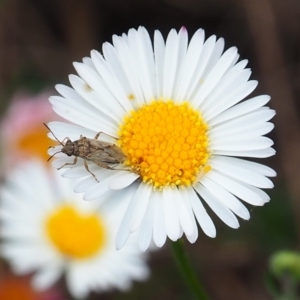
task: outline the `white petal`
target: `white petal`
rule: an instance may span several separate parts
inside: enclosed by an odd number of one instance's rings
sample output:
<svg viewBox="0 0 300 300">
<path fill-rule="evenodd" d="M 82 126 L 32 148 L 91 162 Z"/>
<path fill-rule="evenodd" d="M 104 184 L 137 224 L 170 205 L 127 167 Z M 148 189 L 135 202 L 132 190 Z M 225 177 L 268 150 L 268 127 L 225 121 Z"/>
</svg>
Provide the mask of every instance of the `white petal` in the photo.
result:
<svg viewBox="0 0 300 300">
<path fill-rule="evenodd" d="M 95 99 L 99 99 L 99 105 L 102 105 L 97 107 L 102 111 L 106 108 L 109 110 L 112 110 L 116 117 L 123 118 L 121 117 L 125 115 L 125 111 L 119 102 L 114 96 L 110 89 L 108 89 L 103 79 L 99 76 L 97 72 L 84 64 L 78 63 L 73 63 L 76 70 L 79 75 L 93 91 L 87 90 L 89 99 L 90 95 L 94 91 L 96 92 Z M 96 107 L 95 103 L 89 102 Z"/>
<path fill-rule="evenodd" d="M 192 233 L 191 235 L 186 234 L 186 236 L 190 243 L 194 243 L 197 240 L 198 236 L 198 230 L 195 218 L 191 204 L 189 195 L 186 188 L 179 189 L 181 194 L 186 206 L 187 206 L 189 217 L 191 219 L 193 228 Z"/>
<path fill-rule="evenodd" d="M 176 99 L 183 100 L 186 98 L 187 91 L 196 70 L 203 46 L 204 38 L 204 29 L 200 29 L 195 32 L 195 33 L 191 39 L 191 40 L 188 47 L 186 56 L 181 74 L 180 82 L 179 82 L 177 90 L 175 97 Z"/>
<path fill-rule="evenodd" d="M 253 150 L 233 150 L 235 151 L 229 150 L 216 150 L 214 151 L 214 155 L 234 156 L 247 157 L 264 158 L 272 156 L 276 154 L 276 151 L 272 148 L 265 148 L 267 149 Z"/>
<path fill-rule="evenodd" d="M 152 42 L 148 32 L 143 26 L 140 26 L 138 30 L 138 31 L 142 38 L 143 42 L 143 47 L 145 54 L 148 72 L 149 72 L 149 77 L 150 85 L 153 91 L 153 97 L 157 97 L 158 95 L 157 87 L 156 82 L 155 61 L 154 59 Z"/>
<path fill-rule="evenodd" d="M 112 76 L 118 80 L 122 89 L 125 93 L 126 97 L 129 95 L 134 95 L 134 91 L 133 91 L 126 74 L 124 71 L 122 66 L 115 48 L 109 43 L 107 42 L 105 43 L 104 43 L 102 48 L 103 52 L 106 62 L 107 67 L 113 74 Z M 113 85 L 112 85 L 110 90 L 114 89 Z M 123 98 L 118 99 L 121 101 Z M 134 102 L 130 104 L 134 105 Z"/>
<path fill-rule="evenodd" d="M 256 172 L 232 164 L 230 160 L 228 161 L 225 156 L 225 160 L 223 157 L 218 156 L 213 158 L 210 162 L 210 164 L 212 168 L 217 170 L 222 173 L 230 176 L 251 185 L 262 188 L 273 188 L 274 186 L 271 180 L 264 176 L 259 174 Z"/>
<path fill-rule="evenodd" d="M 216 43 L 216 36 L 214 35 L 208 38 L 205 42 L 202 49 L 200 58 L 199 58 L 196 70 L 194 75 L 189 86 L 188 93 L 187 91 L 186 99 L 191 99 L 197 88 L 201 87 L 203 81 L 201 77 L 206 67 L 208 62 Z"/>
<path fill-rule="evenodd" d="M 238 86 L 247 82 L 252 72 L 248 69 L 240 69 L 240 65 L 238 64 L 226 72 L 219 82 L 212 91 L 207 97 L 205 101 L 201 106 L 201 111 L 206 111 L 206 110 L 210 111 L 214 110 L 214 107 L 219 105 L 220 102 L 224 100 L 224 95 L 230 95 L 234 89 Z"/>
<path fill-rule="evenodd" d="M 274 124 L 273 124 L 269 122 L 264 122 L 266 123 L 254 123 L 250 124 L 244 123 L 240 126 L 239 127 L 235 126 L 228 127 L 226 130 L 226 137 L 234 138 L 243 138 L 244 136 L 251 137 L 259 136 L 264 135 L 270 132 L 274 128 Z M 224 138 L 224 131 L 222 127 L 218 127 L 211 130 L 209 134 L 210 135 L 210 139 L 220 139 Z"/>
<path fill-rule="evenodd" d="M 76 105 L 76 107 L 87 108 L 92 108 L 93 106 L 86 102 L 84 98 L 79 95 L 75 90 L 67 86 L 61 84 L 57 84 L 55 87 L 55 88 L 68 102 L 71 106 L 71 104 Z"/>
<path fill-rule="evenodd" d="M 153 225 L 154 215 L 156 204 L 155 199 L 156 195 L 157 194 L 152 192 L 150 198 L 148 202 L 148 205 L 146 210 L 145 215 L 142 221 L 139 232 L 139 247 L 141 251 L 146 251 L 148 248 L 151 242 L 153 231 Z"/>
<path fill-rule="evenodd" d="M 231 193 L 235 195 L 246 202 L 251 203 L 249 204 L 260 206 L 264 205 L 264 203 L 268 201 L 268 199 L 264 199 L 261 194 L 260 195 L 259 189 L 255 189 L 252 187 L 248 185 L 243 184 L 235 179 L 228 178 L 227 176 L 224 176 L 218 172 L 214 170 L 212 170 L 206 174 L 206 176 L 216 183 L 218 184 Z"/>
<path fill-rule="evenodd" d="M 119 37 L 115 35 L 113 37 L 113 42 L 117 52 L 119 60 L 123 68 L 123 71 L 126 75 L 132 91 L 136 101 L 137 101 L 138 105 L 141 105 L 145 103 L 144 100 L 145 100 L 142 91 L 139 81 L 138 72 L 138 65 L 135 61 L 135 59 L 131 50 L 130 49 L 128 44 L 123 37 Z"/>
<path fill-rule="evenodd" d="M 270 96 L 266 95 L 261 95 L 247 100 L 234 106 L 220 114 L 210 120 L 210 126 L 213 126 L 226 121 L 237 118 L 237 117 L 251 113 L 253 111 L 258 109 L 270 101 Z"/>
<path fill-rule="evenodd" d="M 80 268 L 76 267 L 72 267 L 66 275 L 66 280 L 68 288 L 71 294 L 74 298 L 85 299 L 88 293 L 88 287 L 85 283 L 85 277 L 87 276 L 86 272 L 81 272 Z"/>
<path fill-rule="evenodd" d="M 36 216 L 36 213 L 27 214 L 26 210 L 22 211 L 23 215 L 19 213 L 15 213 L 14 215 L 6 210 L 2 210 L 1 213 L 1 221 L 6 223 L 1 227 L 1 235 L 3 238 L 24 240 L 29 239 L 32 243 L 39 242 L 40 232 L 37 230 L 32 230 L 31 226 L 39 226 L 38 220 L 35 222 L 30 221 Z M 30 224 L 30 226 L 24 226 L 25 223 Z M 26 218 L 24 215 L 26 213 Z"/>
<path fill-rule="evenodd" d="M 174 83 L 174 87 L 173 91 L 172 98 L 175 102 L 178 102 L 178 100 L 182 100 L 177 98 L 177 91 L 179 83 L 181 79 L 182 70 L 183 70 L 184 61 L 186 56 L 188 44 L 188 35 L 187 31 L 185 27 L 181 27 L 181 28 L 178 34 L 178 48 L 177 67 L 176 74 Z"/>
<path fill-rule="evenodd" d="M 244 59 L 242 60 L 237 63 L 235 62 L 225 75 L 224 77 L 228 75 L 228 72 L 229 74 L 232 70 L 233 68 L 234 72 L 239 71 L 245 69 L 246 65 L 247 67 L 248 61 L 247 59 Z M 238 58 L 237 59 L 238 61 Z"/>
<path fill-rule="evenodd" d="M 119 120 L 123 118 L 124 112 L 116 104 L 115 111 L 113 105 L 115 101 L 114 101 L 112 96 L 104 87 L 101 91 L 101 96 L 94 90 L 84 81 L 79 77 L 74 75 L 70 75 L 69 78 L 70 83 L 77 92 L 80 95 L 89 103 L 97 109 L 99 110 L 99 114 L 103 114 L 106 118 L 108 122 L 110 122 L 112 126 L 116 124 Z M 78 68 L 79 65 L 77 63 L 76 66 Z M 87 68 L 87 66 L 84 67 Z"/>
<path fill-rule="evenodd" d="M 163 206 L 165 221 L 166 232 L 168 236 L 172 241 L 176 241 L 179 237 L 180 231 L 180 226 L 176 209 L 176 203 L 175 205 L 174 197 L 176 197 L 172 188 L 164 188 L 162 192 L 162 196 Z"/>
<path fill-rule="evenodd" d="M 109 183 L 109 188 L 113 190 L 117 190 L 122 189 L 128 186 L 133 183 L 136 179 L 140 177 L 138 174 L 130 172 L 126 172 L 126 173 L 114 180 Z"/>
<path fill-rule="evenodd" d="M 129 228 L 131 232 L 132 232 L 136 231 L 139 227 L 145 215 L 148 204 L 149 199 L 152 191 L 152 186 L 150 185 L 144 184 L 139 185 L 143 188 L 140 192 L 139 197 L 139 199 L 135 206 L 134 211 L 133 209 Z"/>
<path fill-rule="evenodd" d="M 156 79 L 157 91 L 157 96 L 162 98 L 163 94 L 163 86 L 164 82 L 163 80 L 164 74 L 164 70 L 165 50 L 165 44 L 162 36 L 160 32 L 161 31 L 156 30 L 154 36 L 154 44 L 155 64 Z"/>
<path fill-rule="evenodd" d="M 233 195 L 219 185 L 209 179 L 209 178 L 205 177 L 201 179 L 201 184 L 205 186 L 210 192 L 212 194 L 221 202 L 237 215 L 242 218 L 247 220 L 251 217 L 250 216 L 248 209 Z"/>
<path fill-rule="evenodd" d="M 33 287 L 38 290 L 41 291 L 49 288 L 57 281 L 60 276 L 62 272 L 62 266 L 54 265 L 50 266 L 44 266 L 43 269 L 38 272 L 33 276 L 32 281 Z"/>
<path fill-rule="evenodd" d="M 129 228 L 132 216 L 137 204 L 140 199 L 144 194 L 147 187 L 144 183 L 140 183 L 137 188 L 129 204 L 119 227 L 116 239 L 116 249 L 118 250 L 122 248 L 125 244 L 128 238 L 130 233 L 130 229 Z M 136 189 L 136 187 L 135 183 L 129 187 L 134 187 L 134 185 Z"/>
<path fill-rule="evenodd" d="M 169 33 L 166 41 L 165 56 L 164 60 L 163 83 L 163 92 L 162 96 L 166 99 L 170 99 L 172 96 L 174 92 L 175 76 L 176 76 L 178 61 L 178 57 L 179 45 L 178 36 L 175 30 L 173 28 Z"/>
<path fill-rule="evenodd" d="M 125 110 L 126 112 L 130 112 L 133 108 L 131 104 L 128 100 L 128 95 L 131 93 L 126 90 L 126 84 L 123 84 L 125 83 L 121 81 L 120 80 L 114 72 L 109 63 L 105 61 L 101 54 L 98 51 L 95 50 L 91 51 L 91 56 L 95 67 L 105 83 L 110 91 L 114 96 L 114 97 L 120 104 Z"/>
<path fill-rule="evenodd" d="M 265 149 L 271 147 L 274 143 L 271 139 L 263 136 L 259 136 L 259 137 L 250 138 L 244 137 L 244 139 L 228 138 L 211 140 L 210 148 L 215 154 L 215 151 L 243 151 L 256 150 Z"/>
<path fill-rule="evenodd" d="M 213 49 L 208 62 L 203 73 L 202 77 L 203 81 L 206 80 L 206 79 L 209 74 L 219 61 L 224 49 L 225 43 L 224 39 L 223 38 L 219 38 L 216 42 Z M 230 65 L 232 65 L 234 60 L 236 59 L 234 59 Z"/>
<path fill-rule="evenodd" d="M 222 56 L 214 67 L 207 76 L 207 77 L 201 87 L 197 92 L 197 93 L 193 98 L 192 102 L 195 107 L 199 107 L 204 100 L 207 96 L 218 83 L 221 78 L 227 70 L 237 53 L 237 49 L 235 47 L 228 49 Z"/>
<path fill-rule="evenodd" d="M 84 127 L 66 123 L 58 122 L 51 122 L 47 124 L 49 127 L 53 132 L 57 138 L 61 141 L 65 138 L 67 137 L 72 140 L 77 140 L 80 138 L 80 134 L 81 135 L 88 138 L 94 138 L 96 134 L 96 132 L 92 130 L 90 130 Z M 52 134 L 52 138 L 53 140 L 53 136 Z"/>
<path fill-rule="evenodd" d="M 150 73 L 155 70 L 151 67 L 153 63 L 151 65 L 151 57 L 153 59 L 152 49 L 148 49 L 149 44 L 144 41 L 144 37 L 145 31 L 141 30 L 137 31 L 131 28 L 128 33 L 128 40 L 130 49 L 134 55 L 135 61 L 138 66 L 137 70 L 140 83 L 142 91 L 144 95 L 146 102 L 148 102 L 154 98 L 154 89 L 153 85 L 154 73 Z M 150 54 L 150 57 L 146 56 Z"/>
<path fill-rule="evenodd" d="M 75 166 L 70 168 L 66 170 L 62 173 L 62 177 L 67 178 L 80 178 L 85 176 L 89 176 L 90 174 L 85 167 L 86 166 L 82 166 L 79 164 L 79 157 Z M 88 169 L 89 169 L 91 173 L 93 173 L 96 177 L 97 178 L 96 174 L 99 170 L 100 169 L 98 166 L 91 162 L 87 162 L 88 164 Z M 92 176 L 94 180 L 94 184 L 97 184 L 97 180 Z M 83 159 L 80 159 L 81 160 L 83 161 Z M 68 167 L 68 166 L 69 165 L 65 166 Z"/>
<path fill-rule="evenodd" d="M 88 109 L 89 103 L 86 102 L 83 108 L 78 102 L 72 101 L 67 100 L 61 97 L 54 96 L 49 98 L 49 100 L 53 106 L 53 110 L 59 115 L 67 120 L 79 125 L 87 128 L 94 131 L 101 131 L 111 135 L 114 135 L 116 131 L 115 125 L 110 122 L 100 111 L 99 113 L 93 108 Z"/>
<path fill-rule="evenodd" d="M 166 227 L 164 217 L 163 199 L 162 198 L 161 192 L 153 192 L 155 193 L 153 201 L 154 203 L 154 209 L 155 209 L 154 213 L 153 234 L 153 240 L 157 247 L 162 247 L 165 243 L 167 236 L 166 231 Z"/>
<path fill-rule="evenodd" d="M 248 169 L 259 174 L 269 177 L 273 177 L 276 176 L 276 172 L 274 170 L 267 166 L 263 165 L 259 163 L 254 162 L 242 159 L 230 157 L 223 157 L 225 156 L 221 157 L 221 160 L 229 164 L 240 167 L 246 169 Z"/>
<path fill-rule="evenodd" d="M 55 263 L 59 263 L 60 259 L 53 250 L 53 249 L 48 247 L 48 245 L 42 244 L 42 238 L 40 234 L 39 238 L 39 242 L 35 244 L 30 242 L 30 239 L 24 242 L 19 238 L 15 238 L 16 243 L 10 242 L 4 243 L 1 248 L 1 255 L 11 260 L 17 273 L 28 273 L 34 270 L 45 266 L 52 265 Z M 18 230 L 17 228 L 14 230 Z"/>
<path fill-rule="evenodd" d="M 250 114 L 243 115 L 234 119 L 232 119 L 223 123 L 217 124 L 219 125 L 214 126 L 212 130 L 217 130 L 215 129 L 223 130 L 224 134 L 225 135 L 227 131 L 231 129 L 231 128 L 235 128 L 243 126 L 244 127 L 250 124 L 262 124 L 268 121 L 275 115 L 275 111 L 270 109 L 267 109 L 264 107 L 249 113 Z"/>
<path fill-rule="evenodd" d="M 63 168 L 64 170 L 65 166 L 71 166 L 70 164 L 74 165 L 73 164 L 74 162 L 74 158 L 73 156 L 71 157 L 66 156 L 66 155 L 59 152 L 57 151 L 61 151 L 61 148 L 55 152 L 53 152 L 53 156 L 55 153 L 55 160 L 53 160 L 51 164 L 53 168 L 59 169 Z M 76 166 L 80 163 L 78 158 L 78 160 Z M 51 155 L 50 151 L 48 151 L 48 154 Z M 84 176 L 83 173 L 82 176 Z M 54 150 L 53 148 L 52 150 Z"/>
<path fill-rule="evenodd" d="M 94 186 L 93 186 L 84 193 L 83 198 L 83 199 L 88 201 L 93 200 L 99 198 L 104 194 L 109 191 L 109 183 L 113 180 L 123 175 L 123 172 L 121 171 L 116 171 L 114 174 L 108 177 L 101 181 L 100 180 L 100 178 L 98 179 L 100 182 L 96 182 Z"/>
<path fill-rule="evenodd" d="M 96 71 L 95 65 L 94 64 L 91 58 L 89 57 L 84 57 L 82 60 L 83 63 L 87 65 L 91 68 Z"/>
<path fill-rule="evenodd" d="M 16 195 L 15 200 L 22 199 L 25 195 L 28 200 L 26 201 L 35 201 L 34 207 L 36 205 L 40 206 L 40 199 L 43 199 L 42 206 L 48 209 L 53 209 L 53 204 L 54 190 L 49 184 L 50 175 L 44 171 L 45 165 L 39 160 L 31 159 L 28 163 L 19 168 L 15 169 L 11 175 L 14 181 L 9 184 L 15 188 L 10 190 L 10 192 L 12 195 Z M 32 181 L 36 184 L 34 189 L 32 189 Z M 33 208 L 28 207 L 28 214 Z M 32 172 L 32 167 L 36 171 Z M 23 201 L 24 205 L 26 205 Z"/>
<path fill-rule="evenodd" d="M 78 183 L 75 187 L 74 191 L 77 193 L 81 193 L 86 191 L 96 184 L 98 183 L 96 181 L 95 183 L 95 178 L 93 176 L 89 176 Z M 106 178 L 107 176 L 107 170 L 103 170 L 103 178 Z M 101 180 L 99 174 L 96 175 L 98 175 L 97 177 L 100 182 Z"/>
<path fill-rule="evenodd" d="M 233 213 L 223 204 L 216 198 L 202 185 L 198 183 L 197 182 L 194 186 L 194 187 L 199 194 L 210 207 L 218 216 L 222 221 L 230 227 L 234 228 L 238 228 L 239 224 L 237 219 Z"/>
<path fill-rule="evenodd" d="M 257 86 L 258 82 L 253 80 L 251 81 L 246 81 L 244 80 L 248 77 L 246 73 L 246 78 L 241 76 L 241 82 L 232 92 L 228 94 L 223 98 L 221 102 L 218 103 L 219 105 L 212 106 L 208 108 L 207 109 L 203 115 L 206 121 L 208 121 L 229 108 L 233 106 L 242 100 L 246 97 L 251 93 L 252 93 Z"/>
<path fill-rule="evenodd" d="M 216 235 L 216 230 L 214 224 L 205 209 L 200 199 L 192 188 L 188 188 L 190 189 L 186 189 L 191 205 L 192 208 L 196 218 L 200 226 L 205 234 L 211 237 L 215 237 Z"/>
<path fill-rule="evenodd" d="M 192 219 L 190 216 L 186 203 L 189 199 L 184 198 L 182 194 L 179 192 L 177 188 L 173 188 L 174 196 L 174 200 L 176 205 L 177 211 L 178 216 L 180 224 L 183 230 L 186 235 L 190 236 L 194 234 L 194 228 L 193 224 Z"/>
</svg>

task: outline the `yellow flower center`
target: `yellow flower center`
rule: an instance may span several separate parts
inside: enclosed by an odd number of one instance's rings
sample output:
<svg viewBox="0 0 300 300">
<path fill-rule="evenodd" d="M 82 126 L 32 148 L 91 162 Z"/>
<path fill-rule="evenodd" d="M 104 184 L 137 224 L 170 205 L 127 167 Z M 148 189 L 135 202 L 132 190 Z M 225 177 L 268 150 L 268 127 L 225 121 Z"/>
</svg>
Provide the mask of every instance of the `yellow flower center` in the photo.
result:
<svg viewBox="0 0 300 300">
<path fill-rule="evenodd" d="M 36 156 L 41 157 L 43 161 L 47 160 L 49 156 L 47 153 L 49 146 L 54 146 L 55 142 L 50 140 L 47 136 L 47 132 L 48 132 L 47 128 L 42 124 L 41 124 L 24 133 L 22 136 L 20 136 L 17 142 L 17 146 L 19 151 L 28 155 Z"/>
<path fill-rule="evenodd" d="M 96 213 L 85 214 L 77 210 L 71 205 L 63 205 L 49 215 L 46 221 L 46 231 L 51 241 L 61 253 L 74 259 L 84 259 L 89 258 L 99 252 L 104 245 L 106 240 L 106 231 L 103 223 Z"/>
<path fill-rule="evenodd" d="M 204 121 L 199 111 L 195 110 L 186 102 L 179 104 L 169 101 L 158 100 L 143 106 L 127 115 L 120 127 L 119 134 L 119 145 L 124 153 L 127 157 L 125 164 L 131 167 L 133 171 L 139 174 L 144 182 L 151 184 L 156 188 L 160 189 L 166 186 L 189 186 L 194 183 L 197 178 L 201 173 L 209 171 L 210 167 L 206 165 L 209 156 L 207 131 L 208 127 Z"/>
</svg>

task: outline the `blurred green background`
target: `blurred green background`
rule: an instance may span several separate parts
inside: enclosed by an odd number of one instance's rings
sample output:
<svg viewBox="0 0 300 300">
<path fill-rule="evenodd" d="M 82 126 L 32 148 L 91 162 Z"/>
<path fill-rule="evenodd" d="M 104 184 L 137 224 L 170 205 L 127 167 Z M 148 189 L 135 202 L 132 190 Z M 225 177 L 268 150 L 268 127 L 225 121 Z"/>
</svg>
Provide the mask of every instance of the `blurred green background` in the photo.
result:
<svg viewBox="0 0 300 300">
<path fill-rule="evenodd" d="M 34 94 L 46 88 L 52 89 L 56 83 L 68 84 L 68 74 L 75 72 L 72 66 L 72 61 L 79 61 L 93 49 L 101 50 L 102 42 L 110 41 L 113 34 L 119 35 L 133 27 L 145 26 L 152 37 L 155 29 L 159 29 L 165 37 L 171 28 L 178 30 L 183 26 L 187 27 L 190 37 L 199 28 L 204 28 L 207 37 L 213 34 L 225 38 L 225 47 L 237 46 L 242 59 L 249 59 L 249 67 L 253 69 L 252 79 L 258 80 L 259 84 L 254 94 L 270 94 L 272 99 L 269 105 L 278 112 L 274 119 L 275 129 L 270 136 L 275 142 L 276 156 L 260 161 L 274 168 L 279 175 L 274 179 L 275 188 L 269 192 L 272 200 L 263 207 L 251 207 L 251 221 L 240 221 L 240 228 L 236 230 L 227 227 L 211 213 L 217 227 L 217 236 L 214 240 L 206 236 L 201 232 L 195 245 L 186 244 L 188 253 L 205 287 L 213 300 L 252 299 L 259 300 L 272 299 L 264 284 L 264 277 L 268 267 L 270 256 L 276 251 L 285 249 L 298 250 L 300 234 L 300 154 L 299 96 L 300 88 L 300 0 L 146 0 L 1 0 L 0 5 L 0 109 L 3 117 L 13 94 L 20 90 L 25 90 Z M 150 279 L 146 282 L 136 283 L 129 293 L 112 292 L 99 295 L 91 294 L 90 299 L 193 299 L 181 278 L 173 262 L 169 245 L 167 243 L 162 249 L 151 254 L 149 261 L 152 271 Z M 0 280 L 5 277 L 10 268 L 3 260 L 0 264 Z"/>
</svg>

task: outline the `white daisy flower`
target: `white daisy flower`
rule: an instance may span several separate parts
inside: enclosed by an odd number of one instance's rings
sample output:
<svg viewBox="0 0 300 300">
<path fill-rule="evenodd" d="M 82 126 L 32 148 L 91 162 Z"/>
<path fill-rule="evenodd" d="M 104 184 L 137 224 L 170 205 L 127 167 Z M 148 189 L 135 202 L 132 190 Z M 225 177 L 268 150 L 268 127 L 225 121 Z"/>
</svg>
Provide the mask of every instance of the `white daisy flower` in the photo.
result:
<svg viewBox="0 0 300 300">
<path fill-rule="evenodd" d="M 43 163 L 36 160 L 32 160 L 13 172 L 1 190 L 0 227 L 0 236 L 2 240 L 0 248 L 0 254 L 9 261 L 15 273 L 20 274 L 26 274 L 35 271 L 32 281 L 34 287 L 39 290 L 48 289 L 65 271 L 67 286 L 74 297 L 85 298 L 91 290 L 102 291 L 114 288 L 125 290 L 131 286 L 132 280 L 143 280 L 147 278 L 148 270 L 145 260 L 145 254 L 138 249 L 137 242 L 137 236 L 133 237 L 122 251 L 116 251 L 114 242 L 123 209 L 118 197 L 107 194 L 111 201 L 98 202 L 83 202 L 80 195 L 73 192 L 73 180 L 62 179 L 58 172 L 52 175 Z M 127 194 L 122 193 L 123 197 L 128 198 Z"/>
<path fill-rule="evenodd" d="M 96 165 L 95 161 L 87 160 L 89 170 L 97 177 L 98 182 L 86 169 L 81 158 L 73 166 L 74 156 L 69 157 L 59 152 L 53 165 L 58 168 L 63 166 L 69 168 L 62 176 L 69 177 L 87 177 L 75 187 L 75 192 L 82 192 L 85 200 L 98 199 L 111 190 L 131 191 L 131 201 L 123 218 L 116 240 L 117 249 L 122 248 L 131 232 L 138 231 L 140 249 L 147 249 L 152 239 L 158 247 L 164 245 L 167 237 L 176 242 L 184 233 L 191 243 L 195 242 L 198 236 L 197 221 L 206 235 L 215 237 L 216 229 L 206 209 L 208 206 L 226 224 L 234 229 L 239 227 L 237 216 L 246 220 L 250 218 L 249 212 L 243 202 L 260 206 L 269 201 L 269 196 L 260 188 L 272 188 L 274 184 L 267 178 L 277 175 L 271 168 L 236 157 L 266 158 L 275 154 L 272 139 L 263 136 L 271 131 L 274 125 L 268 121 L 275 115 L 275 111 L 264 105 L 271 99 L 267 94 L 244 100 L 257 86 L 257 81 L 249 80 L 252 71 L 246 67 L 247 60 L 238 61 L 239 57 L 236 46 L 224 51 L 224 40 L 211 36 L 205 41 L 203 29 L 199 29 L 188 42 L 187 30 L 183 28 L 178 32 L 171 30 L 165 42 L 160 32 L 155 30 L 153 45 L 145 28 L 141 27 L 137 30 L 130 29 L 127 35 L 113 36 L 113 44 L 103 43 L 102 55 L 93 49 L 90 58 L 84 58 L 82 63 L 73 63 L 79 76 L 73 75 L 69 77 L 72 88 L 62 85 L 56 85 L 57 91 L 62 95 L 49 98 L 54 110 L 61 116 L 77 125 L 54 122 L 49 124 L 55 135 L 62 140 L 67 137 L 74 141 L 79 139 L 81 135 L 92 139 L 100 131 L 99 140 L 109 141 L 119 147 L 126 157 L 123 163 L 116 166 L 106 163 L 115 170 L 107 170 Z M 61 150 L 60 146 L 51 150 L 50 155 Z"/>
</svg>

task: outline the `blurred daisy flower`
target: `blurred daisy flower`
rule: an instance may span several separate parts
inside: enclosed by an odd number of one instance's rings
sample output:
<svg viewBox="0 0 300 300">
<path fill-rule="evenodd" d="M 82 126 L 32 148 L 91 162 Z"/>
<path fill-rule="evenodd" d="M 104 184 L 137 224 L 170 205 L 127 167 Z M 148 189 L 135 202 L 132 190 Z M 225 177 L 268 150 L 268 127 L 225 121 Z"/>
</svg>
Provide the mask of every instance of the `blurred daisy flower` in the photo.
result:
<svg viewBox="0 0 300 300">
<path fill-rule="evenodd" d="M 18 162 L 33 156 L 40 157 L 45 161 L 48 159 L 47 150 L 50 145 L 55 143 L 49 143 L 49 140 L 46 135 L 47 130 L 43 123 L 54 119 L 59 120 L 60 118 L 54 113 L 48 100 L 51 91 L 44 91 L 34 96 L 28 94 L 20 91 L 12 98 L 11 103 L 1 122 L 1 128 L 0 132 L 2 163 L 6 169 L 10 168 Z"/>
<path fill-rule="evenodd" d="M 274 125 L 268 121 L 275 115 L 275 111 L 264 105 L 271 99 L 267 94 L 244 100 L 257 86 L 257 81 L 249 80 L 252 71 L 246 67 L 248 60 L 238 62 L 239 56 L 236 46 L 224 51 L 224 40 L 211 36 L 205 40 L 204 31 L 199 28 L 188 43 L 187 29 L 183 28 L 178 32 L 171 30 L 165 42 L 160 31 L 155 31 L 153 44 L 145 28 L 141 27 L 137 30 L 131 29 L 121 36 L 113 35 L 113 43 L 103 43 L 102 55 L 93 49 L 90 58 L 84 58 L 82 63 L 73 63 L 79 76 L 73 75 L 69 77 L 72 88 L 57 84 L 56 89 L 62 95 L 50 97 L 54 111 L 75 125 L 58 122 L 49 123 L 50 128 L 61 141 L 66 137 L 77 141 L 81 135 L 93 139 L 97 132 L 102 132 L 99 139 L 113 143 L 118 146 L 126 157 L 124 163 L 114 166 L 109 170 L 99 167 L 92 161 L 87 161 L 89 168 L 99 181 L 89 174 L 81 161 L 74 165 L 65 165 L 69 169 L 64 172 L 65 177 L 85 177 L 75 188 L 75 192 L 84 192 L 83 198 L 87 200 L 98 199 L 112 190 L 122 190 L 130 195 L 131 200 L 124 216 L 116 238 L 116 249 L 122 248 L 132 232 L 138 231 L 140 249 L 147 249 L 152 240 L 161 248 L 167 237 L 176 242 L 184 233 L 192 244 L 198 237 L 197 221 L 206 235 L 215 237 L 216 229 L 206 209 L 206 205 L 226 224 L 234 229 L 239 227 L 237 216 L 246 220 L 250 218 L 249 212 L 243 202 L 260 206 L 269 201 L 269 196 L 260 188 L 272 188 L 273 184 L 268 177 L 276 176 L 275 172 L 268 167 L 236 157 L 266 158 L 275 154 L 272 139 L 263 136 L 271 131 Z M 62 153 L 57 153 L 53 166 L 57 168 L 74 161 L 74 157 L 68 157 Z M 49 154 L 60 151 L 63 146 L 56 146 Z M 108 134 L 116 139 L 109 139 Z"/>
<path fill-rule="evenodd" d="M 140 251 L 137 246 L 137 239 L 133 237 L 122 251 L 116 251 L 114 244 L 115 235 L 120 221 L 123 204 L 109 195 L 110 201 L 103 200 L 106 204 L 101 205 L 101 201 L 93 202 L 84 202 L 78 194 L 74 194 L 72 187 L 74 183 L 61 178 L 58 172 L 51 173 L 40 160 L 30 160 L 11 173 L 0 194 L 1 203 L 0 214 L 1 229 L 0 234 L 2 241 L 0 248 L 0 254 L 10 262 L 13 270 L 16 274 L 27 274 L 35 271 L 31 282 L 36 290 L 43 290 L 49 288 L 65 271 L 67 286 L 73 296 L 79 298 L 85 298 L 91 290 L 102 291 L 114 288 L 125 290 L 130 287 L 132 280 L 144 280 L 148 274 L 148 269 L 145 260 L 145 254 Z"/>
</svg>

